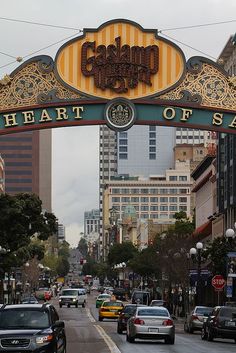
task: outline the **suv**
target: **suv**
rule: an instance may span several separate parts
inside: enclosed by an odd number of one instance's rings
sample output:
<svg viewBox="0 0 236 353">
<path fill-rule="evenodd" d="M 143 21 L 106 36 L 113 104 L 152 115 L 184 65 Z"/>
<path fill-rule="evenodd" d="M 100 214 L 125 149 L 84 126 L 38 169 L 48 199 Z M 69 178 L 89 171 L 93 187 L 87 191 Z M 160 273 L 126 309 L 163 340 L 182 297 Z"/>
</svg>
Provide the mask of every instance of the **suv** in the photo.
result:
<svg viewBox="0 0 236 353">
<path fill-rule="evenodd" d="M 51 352 L 65 353 L 66 347 L 66 339 L 63 321 L 59 321 L 59 317 L 55 309 L 51 304 L 46 303 L 44 304 L 16 304 L 12 305 L 8 304 L 3 305 L 0 309 L 0 352 L 31 353 L 53 353 Z"/>
<path fill-rule="evenodd" d="M 150 292 L 146 291 L 134 290 L 131 296 L 131 303 L 134 304 L 142 304 L 149 305 L 150 301 Z"/>
<path fill-rule="evenodd" d="M 62 290 L 59 296 L 59 303 L 60 309 L 63 305 L 67 305 L 68 309 L 71 305 L 74 305 L 77 309 L 78 305 L 82 305 L 82 307 L 85 307 L 86 299 L 87 299 L 86 290 L 82 288 L 69 288 L 67 289 L 62 289 Z"/>
<path fill-rule="evenodd" d="M 213 341 L 214 338 L 221 338 L 234 339 L 236 344 L 236 307 L 224 306 L 216 306 L 209 317 L 205 321 L 203 325 L 201 337 L 203 340 L 206 339 L 209 341 Z"/>
</svg>

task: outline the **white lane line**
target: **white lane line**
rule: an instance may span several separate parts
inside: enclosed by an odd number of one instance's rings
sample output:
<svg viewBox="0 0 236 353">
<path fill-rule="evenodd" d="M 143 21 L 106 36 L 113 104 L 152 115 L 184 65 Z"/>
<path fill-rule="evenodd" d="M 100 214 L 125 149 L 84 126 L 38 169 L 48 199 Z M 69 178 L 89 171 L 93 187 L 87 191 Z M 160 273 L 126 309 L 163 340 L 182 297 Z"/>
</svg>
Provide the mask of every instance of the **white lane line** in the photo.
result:
<svg viewBox="0 0 236 353">
<path fill-rule="evenodd" d="M 96 321 L 92 315 L 90 311 L 90 309 L 86 308 L 86 312 L 88 317 L 91 322 L 96 322 Z"/>
<path fill-rule="evenodd" d="M 94 325 L 94 326 L 97 330 L 101 336 L 104 340 L 108 347 L 111 353 L 121 353 L 121 352 L 116 345 L 112 339 L 107 335 L 105 331 L 102 327 L 98 325 Z"/>
</svg>

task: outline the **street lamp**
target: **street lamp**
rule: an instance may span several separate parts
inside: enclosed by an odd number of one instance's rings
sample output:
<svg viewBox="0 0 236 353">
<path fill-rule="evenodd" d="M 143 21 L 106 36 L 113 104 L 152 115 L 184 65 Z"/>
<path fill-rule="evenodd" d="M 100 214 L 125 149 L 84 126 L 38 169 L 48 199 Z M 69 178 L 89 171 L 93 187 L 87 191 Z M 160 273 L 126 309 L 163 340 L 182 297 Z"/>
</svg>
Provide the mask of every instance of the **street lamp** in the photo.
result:
<svg viewBox="0 0 236 353">
<path fill-rule="evenodd" d="M 3 254 L 4 256 L 7 252 L 7 250 L 0 245 L 0 267 L 1 265 L 0 274 L 0 303 L 3 303 L 4 301 L 4 271 L 2 268 L 3 260 L 2 262 L 3 258 Z"/>
<path fill-rule="evenodd" d="M 197 277 L 196 296 L 196 305 L 202 304 L 201 303 L 201 267 L 202 257 L 203 243 L 199 242 L 196 244 L 196 248 L 194 248 L 194 247 L 190 249 L 190 255 L 193 260 L 197 259 L 196 260 L 197 264 Z"/>
<path fill-rule="evenodd" d="M 234 297 L 235 293 L 234 292 L 235 285 L 236 269 L 236 253 L 234 247 L 234 240 L 236 237 L 235 230 L 231 228 L 230 228 L 226 230 L 225 235 L 226 238 L 229 244 L 230 251 L 227 254 L 227 267 L 226 265 L 227 271 L 227 288 L 226 295 L 229 299 L 230 301 L 230 298 Z M 234 227 L 236 230 L 236 224 L 235 222 Z"/>
</svg>

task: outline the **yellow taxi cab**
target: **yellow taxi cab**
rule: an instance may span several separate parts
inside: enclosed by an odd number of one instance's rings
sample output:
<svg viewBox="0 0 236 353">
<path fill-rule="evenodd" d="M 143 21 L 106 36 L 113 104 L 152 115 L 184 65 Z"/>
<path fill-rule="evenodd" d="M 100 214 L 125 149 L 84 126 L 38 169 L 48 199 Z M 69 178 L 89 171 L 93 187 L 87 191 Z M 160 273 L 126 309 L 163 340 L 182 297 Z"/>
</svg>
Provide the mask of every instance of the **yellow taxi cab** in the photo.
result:
<svg viewBox="0 0 236 353">
<path fill-rule="evenodd" d="M 102 304 L 99 310 L 99 321 L 103 321 L 104 318 L 109 319 L 117 319 L 124 306 L 122 302 L 123 301 L 115 300 L 105 300 Z"/>
</svg>

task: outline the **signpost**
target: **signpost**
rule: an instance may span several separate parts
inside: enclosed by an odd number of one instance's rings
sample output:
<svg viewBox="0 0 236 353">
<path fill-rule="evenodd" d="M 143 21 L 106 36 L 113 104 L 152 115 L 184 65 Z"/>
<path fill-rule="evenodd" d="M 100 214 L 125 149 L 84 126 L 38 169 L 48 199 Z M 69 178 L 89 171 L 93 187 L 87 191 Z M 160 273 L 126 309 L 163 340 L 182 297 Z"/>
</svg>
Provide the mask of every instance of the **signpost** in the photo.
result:
<svg viewBox="0 0 236 353">
<path fill-rule="evenodd" d="M 219 302 L 220 293 L 223 289 L 226 283 L 226 282 L 222 275 L 215 275 L 212 279 L 211 283 L 214 288 L 216 292 L 217 290 L 217 304 L 219 305 L 220 300 Z"/>
</svg>

